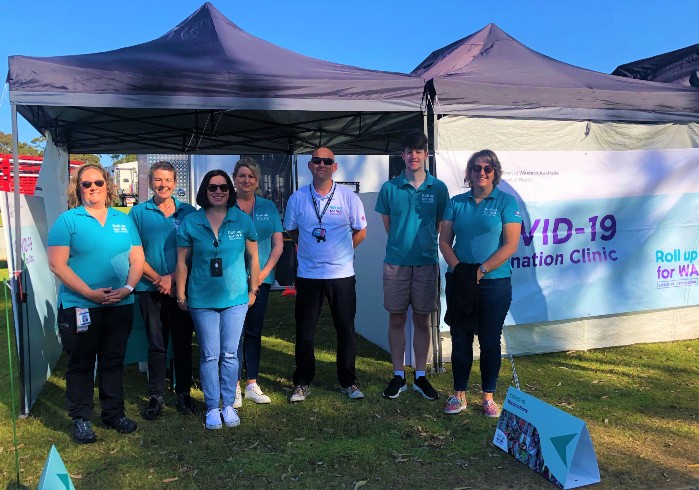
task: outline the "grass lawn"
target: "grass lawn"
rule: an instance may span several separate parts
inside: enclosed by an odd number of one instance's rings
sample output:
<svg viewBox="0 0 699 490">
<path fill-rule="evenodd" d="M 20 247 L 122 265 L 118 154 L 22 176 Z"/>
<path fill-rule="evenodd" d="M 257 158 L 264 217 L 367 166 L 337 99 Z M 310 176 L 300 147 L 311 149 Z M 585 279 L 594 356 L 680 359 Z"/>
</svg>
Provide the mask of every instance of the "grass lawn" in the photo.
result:
<svg viewBox="0 0 699 490">
<path fill-rule="evenodd" d="M 126 436 L 105 429 L 96 421 L 97 443 L 83 447 L 73 443 L 69 435 L 71 424 L 64 410 L 65 356 L 61 360 L 29 417 L 17 421 L 21 483 L 35 488 L 51 444 L 56 445 L 77 488 L 257 488 L 281 486 L 295 488 L 511 488 L 515 489 L 556 488 L 491 444 L 497 420 L 483 418 L 478 406 L 480 377 L 476 364 L 469 396 L 472 406 L 464 413 L 448 417 L 441 412 L 452 381 L 450 373 L 430 378 L 445 397 L 435 403 L 423 399 L 411 390 L 392 401 L 379 396 L 392 372 L 388 354 L 360 338 L 358 344 L 358 374 L 366 399 L 353 402 L 339 395 L 334 366 L 334 333 L 327 308 L 322 315 L 317 344 L 317 377 L 306 403 L 288 405 L 293 364 L 293 299 L 272 293 L 265 329 L 260 382 L 274 402 L 264 407 L 245 402 L 240 412 L 241 427 L 206 432 L 202 417 L 181 417 L 174 409 L 174 395 L 167 394 L 165 415 L 156 422 L 147 422 L 138 415 L 145 398 L 146 378 L 133 365 L 126 368 L 127 414 L 139 422 L 139 430 Z M 522 389 L 588 422 L 603 479 L 599 489 L 692 488 L 699 483 L 699 340 L 521 357 L 516 360 Z M 9 402 L 6 335 L 3 324 L 0 351 L 0 447 L 0 484 L 10 489 L 16 475 Z M 498 401 L 502 401 L 511 374 L 508 361 L 503 363 Z M 195 397 L 202 402 L 202 393 L 196 390 Z M 94 420 L 99 421 L 99 408 L 95 409 Z"/>
</svg>

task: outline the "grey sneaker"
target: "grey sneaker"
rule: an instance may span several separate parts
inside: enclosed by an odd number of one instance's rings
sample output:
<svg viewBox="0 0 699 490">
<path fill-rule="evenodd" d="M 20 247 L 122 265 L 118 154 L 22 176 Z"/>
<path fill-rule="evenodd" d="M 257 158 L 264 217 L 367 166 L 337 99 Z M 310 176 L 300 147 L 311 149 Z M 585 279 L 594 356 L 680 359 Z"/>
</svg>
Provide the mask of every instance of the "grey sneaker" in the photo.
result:
<svg viewBox="0 0 699 490">
<path fill-rule="evenodd" d="M 355 384 L 345 388 L 343 387 L 340 388 L 340 392 L 347 396 L 350 399 L 360 399 L 364 398 L 364 395 Z"/>
<path fill-rule="evenodd" d="M 290 397 L 288 401 L 292 403 L 305 401 L 306 397 L 310 394 L 310 387 L 307 385 L 299 385 L 295 387 L 294 391 Z"/>
</svg>

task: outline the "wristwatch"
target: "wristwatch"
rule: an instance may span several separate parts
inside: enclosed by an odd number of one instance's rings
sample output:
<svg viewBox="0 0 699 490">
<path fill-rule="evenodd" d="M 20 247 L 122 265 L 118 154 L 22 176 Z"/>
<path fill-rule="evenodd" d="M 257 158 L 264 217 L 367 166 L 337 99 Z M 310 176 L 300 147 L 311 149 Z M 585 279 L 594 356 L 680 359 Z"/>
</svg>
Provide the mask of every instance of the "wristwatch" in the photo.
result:
<svg viewBox="0 0 699 490">
<path fill-rule="evenodd" d="M 484 275 L 488 273 L 488 270 L 482 265 L 479 266 L 479 271 Z"/>
<path fill-rule="evenodd" d="M 256 296 L 259 294 L 260 290 L 259 288 L 258 288 L 254 290 L 253 290 L 248 291 Z"/>
</svg>

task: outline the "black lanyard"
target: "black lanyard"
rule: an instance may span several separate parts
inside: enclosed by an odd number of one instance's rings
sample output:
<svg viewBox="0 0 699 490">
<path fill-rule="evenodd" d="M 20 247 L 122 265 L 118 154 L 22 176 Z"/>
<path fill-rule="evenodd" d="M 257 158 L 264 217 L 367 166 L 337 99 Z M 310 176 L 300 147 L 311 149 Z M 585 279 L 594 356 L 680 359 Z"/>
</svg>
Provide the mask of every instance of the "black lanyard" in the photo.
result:
<svg viewBox="0 0 699 490">
<path fill-rule="evenodd" d="M 318 219 L 320 225 L 322 225 L 322 219 L 328 208 L 331 202 L 336 188 L 336 184 L 333 185 L 333 188 L 325 205 L 323 209 L 322 213 L 319 213 L 319 206 L 313 194 L 313 189 L 312 184 L 309 184 L 309 190 L 311 197 L 315 213 Z"/>
</svg>

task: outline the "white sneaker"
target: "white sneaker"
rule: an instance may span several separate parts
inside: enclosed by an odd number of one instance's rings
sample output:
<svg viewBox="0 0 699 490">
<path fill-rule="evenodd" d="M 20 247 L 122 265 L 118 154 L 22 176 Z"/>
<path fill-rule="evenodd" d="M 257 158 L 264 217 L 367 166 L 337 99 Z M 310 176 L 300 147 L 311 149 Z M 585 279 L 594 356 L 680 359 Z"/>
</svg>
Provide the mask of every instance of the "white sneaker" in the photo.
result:
<svg viewBox="0 0 699 490">
<path fill-rule="evenodd" d="M 205 425 L 206 429 L 213 430 L 222 429 L 221 412 L 219 408 L 215 408 L 207 411 L 205 421 Z"/>
<path fill-rule="evenodd" d="M 255 383 L 256 384 L 247 385 L 245 392 L 245 397 L 250 399 L 256 403 L 261 404 L 267 404 L 271 403 L 270 397 L 264 394 L 259 385 Z"/>
<path fill-rule="evenodd" d="M 232 407 L 234 406 L 225 406 L 222 412 L 223 420 L 227 427 L 235 427 L 240 425 L 240 419 L 237 413 L 237 410 Z"/>
<path fill-rule="evenodd" d="M 292 394 L 288 401 L 292 403 L 305 401 L 305 399 L 310 393 L 310 387 L 307 385 L 299 385 L 295 387 L 295 388 Z"/>
<path fill-rule="evenodd" d="M 348 397 L 348 398 L 353 399 L 360 399 L 364 398 L 364 395 L 359 389 L 356 385 L 352 385 L 346 388 L 341 387 L 339 391 Z"/>
<path fill-rule="evenodd" d="M 236 388 L 236 393 L 233 408 L 237 409 L 242 407 L 243 401 L 243 399 L 241 389 L 239 385 Z"/>
</svg>

